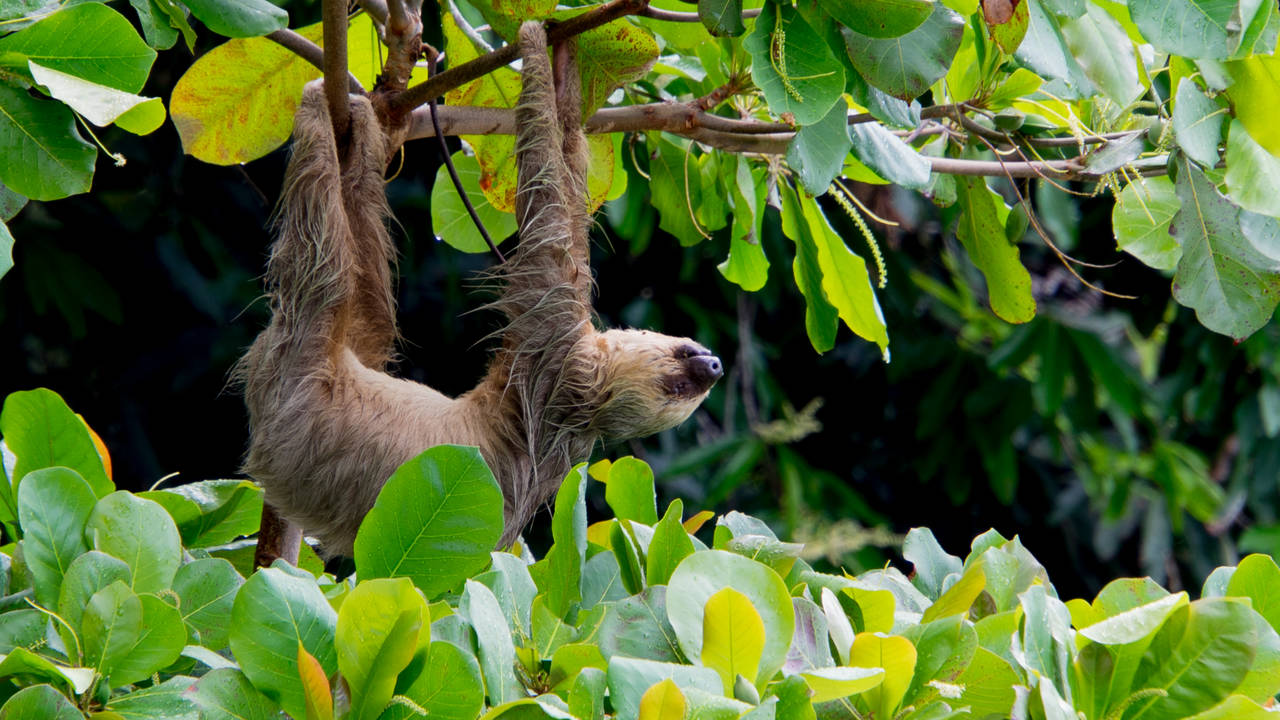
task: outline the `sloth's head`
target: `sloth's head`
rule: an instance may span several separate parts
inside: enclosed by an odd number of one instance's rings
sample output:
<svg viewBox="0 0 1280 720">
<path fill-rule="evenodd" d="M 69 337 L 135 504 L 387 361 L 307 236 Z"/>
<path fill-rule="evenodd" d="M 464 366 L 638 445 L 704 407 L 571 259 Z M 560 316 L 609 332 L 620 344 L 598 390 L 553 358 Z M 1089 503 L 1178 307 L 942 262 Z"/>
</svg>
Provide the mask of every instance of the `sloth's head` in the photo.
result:
<svg viewBox="0 0 1280 720">
<path fill-rule="evenodd" d="M 590 425 L 592 430 L 612 439 L 625 439 L 649 435 L 674 426 L 689 417 L 723 373 L 722 362 L 708 350 L 691 340 L 648 331 L 615 329 L 591 334 L 581 340 L 579 349 L 595 376 L 591 382 L 596 405 Z"/>
</svg>

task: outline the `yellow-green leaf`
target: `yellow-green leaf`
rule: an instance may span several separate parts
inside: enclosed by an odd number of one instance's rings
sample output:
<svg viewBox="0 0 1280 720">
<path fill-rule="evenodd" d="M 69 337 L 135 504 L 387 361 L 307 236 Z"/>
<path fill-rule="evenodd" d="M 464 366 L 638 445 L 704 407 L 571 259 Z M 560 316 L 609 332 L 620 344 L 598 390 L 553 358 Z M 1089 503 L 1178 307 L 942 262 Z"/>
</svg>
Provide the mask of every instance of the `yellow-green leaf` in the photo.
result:
<svg viewBox="0 0 1280 720">
<path fill-rule="evenodd" d="M 1233 82 L 1227 91 L 1238 118 L 1255 141 L 1273 155 L 1280 156 L 1280 123 L 1275 122 L 1275 108 L 1280 105 L 1280 56 L 1255 56 L 1242 60 L 1229 62 L 1225 64 Z"/>
<path fill-rule="evenodd" d="M 29 69 L 36 82 L 46 88 L 51 96 L 65 103 L 82 116 L 101 128 L 117 122 L 124 129 L 135 134 L 144 135 L 153 131 L 163 123 L 165 113 L 162 101 L 158 98 L 147 98 L 103 85 L 29 61 Z"/>
<path fill-rule="evenodd" d="M 1031 281 L 1029 273 L 1021 263 L 1017 246 L 1007 238 L 1004 225 L 1008 211 L 1003 200 L 987 186 L 983 178 L 958 178 L 956 184 L 961 205 L 964 209 L 956 233 L 970 258 L 983 274 L 986 280 L 990 305 L 995 314 L 1007 322 L 1016 323 L 1028 322 L 1035 316 L 1036 304 L 1031 292 Z"/>
<path fill-rule="evenodd" d="M 886 674 L 884 668 L 856 667 L 832 667 L 809 670 L 799 673 L 813 692 L 810 702 L 819 703 L 837 699 L 864 692 L 878 686 L 884 681 Z"/>
<path fill-rule="evenodd" d="M 970 566 L 956 583 L 940 596 L 937 601 L 926 610 L 920 622 L 924 624 L 936 619 L 967 612 L 986 585 L 986 577 L 982 563 L 978 562 Z"/>
<path fill-rule="evenodd" d="M 724 685 L 726 695 L 732 695 L 735 679 L 739 674 L 755 683 L 765 640 L 765 631 L 763 622 L 759 614 L 746 596 L 730 587 L 725 587 L 711 596 L 705 606 L 703 624 L 703 642 L 701 660 L 703 665 L 716 671 L 720 676 Z"/>
<path fill-rule="evenodd" d="M 804 198 L 802 202 L 804 218 L 817 249 L 818 261 L 822 274 L 821 286 L 828 301 L 835 307 L 840 318 L 855 334 L 878 345 L 883 353 L 887 351 L 889 341 L 884 320 L 870 280 L 865 261 L 851 250 L 831 226 L 813 198 Z"/>
<path fill-rule="evenodd" d="M 639 706 L 639 720 L 681 720 L 687 712 L 687 701 L 683 694 L 671 678 L 667 678 L 655 684 L 645 691 L 641 698 Z"/>
<path fill-rule="evenodd" d="M 910 684 L 917 660 L 916 649 L 907 638 L 879 633 L 861 633 L 856 636 L 850 651 L 849 666 L 865 668 L 884 668 L 883 682 L 866 691 L 866 698 L 877 718 L 893 718 Z"/>
</svg>

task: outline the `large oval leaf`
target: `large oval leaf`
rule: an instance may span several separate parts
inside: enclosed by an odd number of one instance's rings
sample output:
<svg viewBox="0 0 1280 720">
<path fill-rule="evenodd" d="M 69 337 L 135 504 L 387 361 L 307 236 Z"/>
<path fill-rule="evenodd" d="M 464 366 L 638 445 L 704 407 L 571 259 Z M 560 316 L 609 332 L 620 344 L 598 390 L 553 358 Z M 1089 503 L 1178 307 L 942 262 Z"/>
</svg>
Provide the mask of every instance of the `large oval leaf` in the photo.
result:
<svg viewBox="0 0 1280 720">
<path fill-rule="evenodd" d="M 190 9 L 193 14 L 211 30 L 221 35 L 236 38 L 244 38 L 264 35 L 288 26 L 288 15 L 286 11 L 264 0 L 184 0 L 184 4 Z"/>
<path fill-rule="evenodd" d="M 85 525 L 85 537 L 94 548 L 125 561 L 132 571 L 132 589 L 141 593 L 169 590 L 180 563 L 182 550 L 177 529 L 168 513 L 156 503 L 136 496 L 126 491 L 118 491 L 99 500 Z"/>
<path fill-rule="evenodd" d="M 286 570 L 274 567 L 261 570 L 249 578 L 236 597 L 232 610 L 230 646 L 244 673 L 254 685 L 294 717 L 305 717 L 305 695 L 300 679 L 297 662 L 299 643 L 321 663 L 327 676 L 338 668 L 334 646 L 336 614 L 311 576 L 299 577 Z"/>
<path fill-rule="evenodd" d="M 29 473 L 18 490 L 18 519 L 25 533 L 21 543 L 24 559 L 33 581 L 36 599 L 45 607 L 55 607 L 63 578 L 75 558 L 88 549 L 83 539 L 83 530 L 96 501 L 92 491 L 84 480 L 72 470 L 55 466 Z"/>
<path fill-rule="evenodd" d="M 1223 2 L 1219 0 L 1129 0 L 1129 12 L 1133 21 L 1146 39 L 1159 51 L 1191 58 L 1224 59 L 1231 54 L 1240 40 L 1241 27 L 1237 2 Z"/>
<path fill-rule="evenodd" d="M 279 716 L 279 706 L 253 686 L 242 671 L 232 668 L 213 669 L 199 679 L 189 697 L 200 708 L 202 720 L 276 720 Z"/>
<path fill-rule="evenodd" d="M 491 553 L 503 530 L 503 495 L 477 448 L 442 444 L 427 450 L 398 468 L 388 481 L 360 527 L 353 549 L 360 578 L 409 577 L 429 599 L 453 588 L 488 565 Z"/>
<path fill-rule="evenodd" d="M 484 687 L 480 669 L 475 657 L 449 642 L 433 641 L 420 672 L 400 693 L 428 712 L 428 716 L 445 720 L 474 720 L 483 708 Z M 411 720 L 421 716 L 401 705 L 392 705 L 379 720 Z M 410 672 L 412 665 L 402 676 Z"/>
<path fill-rule="evenodd" d="M 1161 270 L 1172 270 L 1176 268 L 1183 249 L 1169 232 L 1170 224 L 1180 208 L 1173 182 L 1168 177 L 1152 177 L 1128 184 L 1118 196 L 1112 212 L 1112 226 L 1118 246 L 1149 266 Z"/>
<path fill-rule="evenodd" d="M 844 67 L 823 40 L 795 9 L 789 5 L 765 3 L 754 29 L 743 41 L 743 46 L 752 56 L 751 71 L 754 82 L 762 90 L 772 112 L 777 115 L 792 114 L 795 123 L 803 126 L 815 123 L 823 118 L 840 97 L 845 85 Z"/>
<path fill-rule="evenodd" d="M 903 100 L 910 100 L 920 95 L 946 73 L 961 43 L 964 23 L 963 18 L 940 3 L 935 3 L 931 14 L 921 25 L 903 36 L 889 39 L 873 38 L 848 29 L 843 30 L 848 54 L 855 68 L 869 84 Z"/>
<path fill-rule="evenodd" d="M 336 628 L 336 642 L 339 668 L 349 687 L 352 718 L 376 718 L 392 697 L 398 675 L 408 665 L 420 643 L 420 635 L 425 632 L 429 638 L 429 617 L 426 601 L 408 578 L 380 578 L 361 582 L 347 594 L 339 611 Z"/>
<path fill-rule="evenodd" d="M 173 588 L 180 600 L 181 617 L 188 627 L 197 634 L 199 644 L 214 651 L 226 646 L 229 637 L 232 608 L 236 594 L 245 581 L 228 561 L 221 558 L 205 558 L 195 560 L 179 568 L 173 580 Z"/>
<path fill-rule="evenodd" d="M 891 38 L 903 35 L 920 26 L 930 16 L 934 4 L 934 0 L 820 0 L 819 5 L 823 10 L 845 26 L 861 34 L 876 38 Z"/>
<path fill-rule="evenodd" d="M 38 718 L 42 720 L 81 720 L 84 716 L 69 699 L 50 685 L 41 684 L 24 688 L 13 695 L 0 708 L 0 720 L 26 720 Z"/>
<path fill-rule="evenodd" d="M 31 78 L 28 61 L 34 60 L 43 66 L 128 93 L 136 93 L 142 89 L 157 53 L 146 44 L 123 15 L 105 4 L 86 3 L 67 7 L 43 19 L 20 32 L 0 38 L 0 65 L 15 71 L 27 79 Z"/>
<path fill-rule="evenodd" d="M 667 594 L 667 614 L 682 649 L 690 661 L 698 661 L 702 655 L 706 603 L 713 595 L 726 587 L 730 587 L 746 596 L 763 621 L 765 638 L 757 676 L 752 681 L 762 683 L 772 678 L 784 663 L 794 631 L 794 611 L 786 586 L 776 572 L 762 564 L 734 554 L 722 551 L 706 551 L 695 553 L 684 559 L 672 575 Z"/>
<path fill-rule="evenodd" d="M 37 469 L 58 466 L 70 468 L 78 473 L 99 498 L 115 490 L 108 477 L 87 426 L 66 404 L 58 394 L 42 387 L 34 390 L 11 393 L 5 400 L 0 416 L 0 433 L 9 449 L 17 458 L 11 480 L 16 488 L 27 473 Z M 4 86 L 0 83 L 0 94 Z"/>
</svg>

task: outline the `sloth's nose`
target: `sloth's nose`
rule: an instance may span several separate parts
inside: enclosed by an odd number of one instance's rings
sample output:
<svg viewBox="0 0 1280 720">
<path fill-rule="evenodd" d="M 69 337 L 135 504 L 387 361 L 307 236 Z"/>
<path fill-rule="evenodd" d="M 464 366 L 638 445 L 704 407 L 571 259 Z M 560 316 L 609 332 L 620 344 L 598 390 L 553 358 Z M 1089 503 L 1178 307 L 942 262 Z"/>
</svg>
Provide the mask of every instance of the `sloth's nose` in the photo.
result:
<svg viewBox="0 0 1280 720">
<path fill-rule="evenodd" d="M 710 388 L 723 374 L 723 367 L 719 358 L 709 354 L 691 356 L 685 360 L 690 378 L 704 389 Z"/>
</svg>

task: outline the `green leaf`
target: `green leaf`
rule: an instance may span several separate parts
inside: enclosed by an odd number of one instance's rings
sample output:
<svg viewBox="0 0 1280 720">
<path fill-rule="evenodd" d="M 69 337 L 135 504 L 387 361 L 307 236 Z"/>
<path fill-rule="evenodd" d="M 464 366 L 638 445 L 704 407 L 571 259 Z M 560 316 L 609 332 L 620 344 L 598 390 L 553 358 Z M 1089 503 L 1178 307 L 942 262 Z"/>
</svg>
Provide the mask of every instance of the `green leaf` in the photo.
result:
<svg viewBox="0 0 1280 720">
<path fill-rule="evenodd" d="M 458 612 L 468 619 L 475 632 L 478 651 L 479 665 L 485 680 L 486 693 L 492 706 L 522 698 L 524 693 L 513 672 L 516 658 L 510 630 L 496 598 L 488 588 L 472 580 L 467 579 Z"/>
<path fill-rule="evenodd" d="M 1122 26 L 1104 10 L 1090 3 L 1086 12 L 1077 18 L 1062 23 L 1061 31 L 1068 48 L 1082 68 L 1084 73 L 1105 96 L 1121 107 L 1127 106 L 1147 90 L 1139 77 L 1135 47 Z M 1025 7 L 1028 3 L 1022 2 L 1018 6 Z"/>
<path fill-rule="evenodd" d="M 327 676 L 337 670 L 337 659 L 333 644 L 337 615 L 311 577 L 302 578 L 277 566 L 260 570 L 250 577 L 237 594 L 233 605 L 229 641 L 234 657 L 253 684 L 292 716 L 303 717 L 305 712 L 305 695 L 299 679 L 297 660 L 299 643 L 320 662 Z M 233 676 L 224 676 L 218 686 L 218 690 L 227 691 L 239 681 Z M 203 706 L 198 688 L 196 701 Z"/>
<path fill-rule="evenodd" d="M 152 676 L 177 661 L 186 642 L 187 633 L 178 610 L 157 596 L 149 594 L 138 595 L 141 608 L 141 630 L 129 651 L 114 662 L 114 667 L 107 673 L 112 687 L 137 683 Z"/>
<path fill-rule="evenodd" d="M 1161 52 L 1192 58 L 1225 59 L 1232 54 L 1240 42 L 1242 29 L 1239 18 L 1235 16 L 1239 3 L 1234 1 L 1212 0 L 1129 0 L 1129 11 L 1133 21 L 1146 39 Z"/>
<path fill-rule="evenodd" d="M 67 569 L 63 579 L 56 608 L 61 618 L 76 632 L 80 631 L 84 612 L 91 598 L 100 590 L 118 581 L 128 585 L 131 580 L 131 571 L 123 561 L 98 551 L 88 551 L 75 558 Z M 76 665 L 84 661 L 75 655 L 83 649 L 70 631 L 59 623 L 57 627 L 64 641 L 68 656 Z"/>
<path fill-rule="evenodd" d="M 161 683 L 133 691 L 126 694 L 113 697 L 108 701 L 107 709 L 115 713 L 124 720 L 199 720 L 199 710 L 186 694 L 196 682 L 195 678 L 179 675 L 170 678 Z"/>
<path fill-rule="evenodd" d="M 762 177 L 758 181 L 752 172 L 750 162 L 740 154 L 735 157 L 736 169 L 730 188 L 733 203 L 732 218 L 732 229 L 729 255 L 717 268 L 724 277 L 750 292 L 754 292 L 762 288 L 766 282 L 769 262 L 761 243 L 762 224 L 767 186 Z"/>
<path fill-rule="evenodd" d="M 798 191 L 794 192 L 784 190 L 779 193 L 782 202 L 781 215 L 783 233 L 797 245 L 792 268 L 795 283 L 806 300 L 805 323 L 806 331 L 812 347 L 821 354 L 833 348 L 838 325 L 839 313 L 827 298 L 822 286 L 823 276 L 817 245 L 814 241 L 798 197 Z"/>
<path fill-rule="evenodd" d="M 1253 661 L 1256 640 L 1252 611 L 1246 599 L 1210 598 L 1199 600 L 1182 609 L 1160 629 L 1143 658 L 1134 688 L 1156 688 L 1169 693 L 1138 704 L 1141 709 L 1127 716 L 1149 720 L 1186 718 L 1208 709 L 1226 699 L 1245 677 Z"/>
<path fill-rule="evenodd" d="M 712 35 L 721 36 L 737 36 L 745 32 L 745 27 L 742 21 L 742 0 L 704 0 L 698 3 L 698 12 L 699 18 L 703 25 Z"/>
<path fill-rule="evenodd" d="M 667 614 L 684 655 L 691 661 L 700 661 L 703 651 L 704 610 L 708 600 L 723 588 L 730 587 L 746 596 L 760 616 L 764 627 L 765 639 L 757 675 L 750 679 L 761 684 L 771 679 L 784 663 L 794 631 L 794 613 L 787 588 L 778 575 L 766 566 L 731 553 L 713 550 L 693 553 L 682 561 L 670 579 L 667 598 Z"/>
<path fill-rule="evenodd" d="M 1220 194 L 1200 170 L 1184 160 L 1180 165 L 1175 189 L 1182 208 L 1172 221 L 1172 232 L 1181 244 L 1183 253 L 1173 280 L 1173 295 L 1178 302 L 1195 310 L 1200 323 L 1209 329 L 1238 339 L 1246 338 L 1269 320 L 1280 298 L 1280 230 L 1274 219 L 1243 212 Z"/>
<path fill-rule="evenodd" d="M 1222 128 L 1225 113 L 1216 102 L 1205 95 L 1192 78 L 1183 78 L 1178 85 L 1171 121 L 1178 145 L 1188 156 L 1206 169 L 1213 168 L 1218 162 Z"/>
<path fill-rule="evenodd" d="M 1116 614 L 1092 624 L 1080 630 L 1080 634 L 1091 641 L 1106 645 L 1121 645 L 1136 642 L 1153 633 L 1162 626 L 1172 613 L 1188 603 L 1187 594 L 1183 592 L 1166 596 L 1160 599 Z"/>
<path fill-rule="evenodd" d="M 1252 554 L 1241 560 L 1236 569 L 1227 582 L 1226 595 L 1232 597 L 1246 597 L 1250 599 L 1253 609 L 1263 617 L 1275 629 L 1280 630 L 1280 568 L 1270 556 L 1258 554 Z"/>
<path fill-rule="evenodd" d="M 123 582 L 116 580 L 92 595 L 85 607 L 81 622 L 81 632 L 86 664 L 105 676 L 110 676 L 118 665 L 136 646 L 144 631 L 142 603 L 140 597 Z"/>
<path fill-rule="evenodd" d="M 0 615 L 0 654 L 7 654 L 17 648 L 29 649 L 42 647 L 47 641 L 47 632 L 50 618 L 42 612 L 33 608 L 9 610 Z"/>
<path fill-rule="evenodd" d="M 907 627 L 902 633 L 917 650 L 917 661 L 910 685 L 903 699 L 904 704 L 922 706 L 937 698 L 940 692 L 930 683 L 938 682 L 953 684 L 970 663 L 978 649 L 979 639 L 973 627 L 964 617 L 955 615 L 928 623 Z"/>
<path fill-rule="evenodd" d="M 963 572 L 962 576 L 944 592 L 924 613 L 921 622 L 928 623 L 934 620 L 968 612 L 974 602 L 986 587 L 987 581 L 983 562 L 973 564 Z"/>
<path fill-rule="evenodd" d="M 124 491 L 117 491 L 98 501 L 87 521 L 84 536 L 94 548 L 125 561 L 132 571 L 131 588 L 138 593 L 157 592 L 169 589 L 181 561 L 182 550 L 177 529 L 168 513 L 158 504 Z"/>
<path fill-rule="evenodd" d="M 1045 585 L 1036 583 L 1018 596 L 1024 614 L 1020 636 L 1015 639 L 1015 656 L 1026 669 L 1040 674 L 1043 678 L 1042 682 L 1050 682 L 1064 692 L 1069 688 L 1069 667 L 1070 649 L 1073 643 L 1070 627 L 1071 620 L 1069 611 L 1061 601 L 1051 595 Z"/>
<path fill-rule="evenodd" d="M 214 32 L 231 38 L 244 38 L 262 36 L 279 29 L 287 27 L 289 18 L 286 11 L 264 0 L 184 0 L 184 4 L 191 10 L 192 14 Z"/>
<path fill-rule="evenodd" d="M 638 718 L 640 702 L 646 690 L 665 679 L 671 679 L 677 687 L 687 694 L 691 690 L 698 690 L 718 696 L 721 692 L 721 681 L 716 672 L 708 668 L 616 656 L 610 660 L 607 675 L 609 694 L 616 716 L 621 720 Z"/>
<path fill-rule="evenodd" d="M 1275 713 L 1269 710 L 1251 699 L 1238 695 L 1231 695 L 1221 703 L 1209 709 L 1188 718 L 1185 720 L 1273 720 Z"/>
<path fill-rule="evenodd" d="M 226 646 L 229 639 L 232 610 L 236 594 L 245 582 L 229 561 L 219 558 L 206 558 L 195 560 L 180 567 L 173 580 L 173 591 L 177 593 L 180 602 L 179 607 L 183 621 L 199 637 L 199 644 L 212 650 L 219 650 Z"/>
<path fill-rule="evenodd" d="M 279 716 L 279 706 L 251 684 L 245 674 L 234 668 L 213 669 L 195 683 L 194 691 L 188 695 L 201 710 L 201 720 L 276 720 Z M 296 668 L 296 658 L 293 662 Z"/>
<path fill-rule="evenodd" d="M 1112 212 L 1112 227 L 1119 247 L 1149 266 L 1161 270 L 1173 270 L 1177 266 L 1183 250 L 1170 232 L 1170 225 L 1181 206 L 1173 182 L 1167 177 L 1159 176 L 1127 184 L 1118 196 Z"/>
<path fill-rule="evenodd" d="M 166 116 L 162 101 L 158 98 L 147 98 L 88 81 L 66 73 L 39 65 L 31 60 L 28 67 L 36 83 L 45 87 L 54 98 L 63 102 L 92 123 L 101 127 L 116 123 L 123 129 L 138 135 L 149 134 L 162 124 Z"/>
<path fill-rule="evenodd" d="M 176 44 L 179 33 L 176 26 L 171 19 L 167 11 L 158 0 L 130 0 L 130 4 L 137 14 L 144 38 L 148 45 L 157 50 L 166 50 L 171 48 Z M 188 25 L 185 32 L 191 32 Z"/>
<path fill-rule="evenodd" d="M 660 218 L 659 227 L 676 237 L 685 246 L 697 245 L 703 238 L 703 231 L 694 216 L 694 209 L 701 205 L 701 182 L 697 179 L 698 169 L 696 160 L 689 155 L 693 150 L 664 139 L 656 139 L 656 155 L 651 158 L 649 166 L 650 174 L 649 188 L 653 207 L 658 210 Z"/>
<path fill-rule="evenodd" d="M 16 676 L 53 683 L 65 692 L 79 694 L 86 692 L 94 681 L 94 672 L 88 668 L 72 668 L 53 664 L 51 661 L 24 648 L 15 648 L 0 660 L 0 678 L 10 678 Z"/>
<path fill-rule="evenodd" d="M 940 3 L 935 3 L 929 17 L 912 31 L 900 37 L 885 39 L 871 37 L 848 29 L 842 30 L 850 60 L 855 68 L 869 84 L 895 97 L 905 100 L 910 100 L 922 94 L 935 82 L 946 74 L 961 43 L 964 24 L 963 18 Z"/>
<path fill-rule="evenodd" d="M 39 389 L 11 393 L 5 400 L 0 416 L 0 431 L 8 448 L 18 458 L 10 479 L 16 492 L 26 473 L 42 468 L 61 466 L 75 470 L 99 498 L 114 490 L 85 423 L 51 389 Z M 0 482 L 0 493 L 5 490 Z"/>
<path fill-rule="evenodd" d="M 218 479 L 184 484 L 176 487 L 139 493 L 140 497 L 157 502 L 167 510 L 177 525 L 184 547 L 204 547 L 223 544 L 254 533 L 259 529 L 262 509 L 262 489 L 250 480 Z"/>
<path fill-rule="evenodd" d="M 420 633 L 425 631 L 429 639 L 429 616 L 425 599 L 409 579 L 403 578 L 381 578 L 362 581 L 346 595 L 338 614 L 335 639 L 338 666 L 350 689 L 351 719 L 356 720 L 376 720 L 394 693 L 397 675 L 408 665 L 420 643 Z"/>
<path fill-rule="evenodd" d="M 815 200 L 811 198 L 801 200 L 803 214 L 813 241 L 817 248 L 817 257 L 822 276 L 822 288 L 827 301 L 836 308 L 840 319 L 858 336 L 878 345 L 886 358 L 889 340 L 882 313 L 863 259 L 849 249 L 840 236 L 833 229 Z"/>
<path fill-rule="evenodd" d="M 423 666 L 411 684 L 396 691 L 427 711 L 429 717 L 445 720 L 474 720 L 483 709 L 484 687 L 480 669 L 475 658 L 469 653 L 448 642 L 432 641 Z M 380 716 L 378 720 L 410 720 L 421 716 L 403 706 L 394 704 Z M 413 665 L 401 677 L 411 672 Z"/>
<path fill-rule="evenodd" d="M 801 128 L 788 147 L 786 157 L 788 165 L 799 174 L 800 180 L 806 191 L 813 195 L 825 194 L 833 179 L 839 174 L 852 143 L 847 123 L 848 107 L 844 102 L 837 102 L 819 122 Z"/>
<path fill-rule="evenodd" d="M 1067 46 L 1059 19 L 1039 2 L 1029 2 L 1029 31 L 1015 54 L 1017 60 L 1038 75 L 1048 80 L 1057 80 L 1066 87 L 1061 96 L 1069 99 L 1089 96 L 1096 92 L 1080 65 L 1079 61 Z M 957 101 L 967 97 L 956 97 Z"/>
<path fill-rule="evenodd" d="M 871 668 L 883 668 L 883 681 L 866 691 L 865 698 L 877 718 L 891 718 L 899 707 L 910 685 L 917 661 L 916 648 L 905 637 L 875 633 L 861 633 L 856 636 L 850 651 L 849 665 L 854 667 Z"/>
<path fill-rule="evenodd" d="M 526 637 L 530 635 L 531 621 L 531 608 L 538 591 L 527 564 L 524 560 L 508 553 L 491 552 L 492 570 L 472 579 L 482 582 L 492 590 L 515 633 Z"/>
<path fill-rule="evenodd" d="M 655 525 L 653 537 L 646 554 L 646 577 L 649 585 L 666 585 L 673 571 L 683 559 L 694 552 L 694 546 L 682 523 L 683 502 L 677 499 L 671 503 L 662 519 Z"/>
<path fill-rule="evenodd" d="M 565 691 L 570 691 L 575 684 L 580 673 L 585 669 L 595 668 L 603 672 L 607 667 L 607 662 L 597 645 L 584 642 L 562 644 L 552 655 L 551 668 L 548 678 L 552 691 L 563 695 Z"/>
<path fill-rule="evenodd" d="M 631 456 L 626 456 L 614 461 L 610 466 L 608 478 L 606 482 L 606 501 L 618 520 L 626 519 L 650 525 L 658 522 L 653 472 L 648 464 Z"/>
<path fill-rule="evenodd" d="M 888 181 L 902 185 L 911 189 L 922 190 L 928 187 L 931 177 L 931 165 L 927 158 L 921 155 L 883 126 L 875 123 L 861 123 L 848 127 L 852 154 L 862 163 Z"/>
<path fill-rule="evenodd" d="M 913 564 L 912 583 L 932 600 L 936 600 L 942 593 L 945 578 L 953 573 L 959 575 L 963 567 L 960 558 L 949 554 L 940 545 L 930 529 L 918 527 L 910 529 L 903 542 L 902 557 Z"/>
<path fill-rule="evenodd" d="M 362 580 L 384 577 L 409 577 L 428 599 L 435 598 L 488 565 L 490 552 L 497 543 L 503 530 L 503 502 L 500 488 L 476 447 L 442 445 L 430 448 L 398 468 L 388 480 L 359 528 L 354 545 L 355 563 Z"/>
<path fill-rule="evenodd" d="M 803 126 L 816 123 L 824 117 L 840 97 L 845 85 L 844 68 L 818 34 L 792 6 L 765 3 L 752 31 L 743 39 L 743 47 L 751 54 L 751 78 L 761 90 L 772 112 L 776 115 L 791 114 L 796 124 Z"/>
<path fill-rule="evenodd" d="M 607 660 L 617 656 L 637 657 L 666 662 L 682 662 L 680 644 L 668 616 L 667 602 L 668 588 L 660 585 L 645 588 L 641 593 L 621 600 L 609 607 L 597 633 L 597 643 L 602 654 Z"/>
<path fill-rule="evenodd" d="M 768 678 L 757 678 L 765 640 L 765 631 L 762 619 L 746 596 L 730 587 L 724 587 L 711 595 L 704 608 L 701 664 L 714 670 L 720 675 L 726 696 L 732 694 L 736 678 L 740 675 L 755 683 L 763 684 Z"/>
<path fill-rule="evenodd" d="M 1007 212 L 1002 199 L 988 187 L 982 178 L 959 178 L 956 183 L 963 210 L 956 232 L 970 258 L 983 274 L 987 284 L 990 305 L 995 314 L 1007 322 L 1018 323 L 1027 322 L 1035 316 L 1036 304 L 1031 292 L 1030 275 L 1020 261 L 1018 247 L 1007 239 L 1004 230 L 1004 216 Z"/>
<path fill-rule="evenodd" d="M 13 267 L 12 253 L 12 249 L 14 245 L 14 239 L 12 235 L 4 221 L 0 221 L 0 279 Z"/>
<path fill-rule="evenodd" d="M 1280 157 L 1273 155 L 1260 145 L 1250 136 L 1241 122 L 1233 119 L 1227 140 L 1226 157 L 1226 185 L 1231 200 L 1246 210 L 1274 217 L 1280 216 L 1280 201 L 1273 189 L 1280 186 Z"/>
<path fill-rule="evenodd" d="M 39 718 L 43 720 L 83 720 L 84 716 L 69 699 L 50 685 L 40 684 L 23 688 L 8 698 L 0 708 L 0 720 L 25 720 Z"/>
<path fill-rule="evenodd" d="M 20 32 L 0 38 L 0 67 L 6 67 L 29 79 L 28 60 L 35 60 L 41 65 L 85 80 L 129 93 L 137 93 L 142 89 L 157 54 L 138 35 L 129 20 L 109 6 L 98 3 L 86 3 L 67 7 L 48 16 Z"/>
<path fill-rule="evenodd" d="M 1274 109 L 1280 102 L 1280 56 L 1250 57 L 1242 60 L 1225 63 L 1225 68 L 1231 79 L 1231 84 L 1227 92 L 1237 119 L 1241 121 L 1252 137 L 1272 155 L 1280 156 L 1280 125 L 1274 121 Z"/>
<path fill-rule="evenodd" d="M 1021 683 L 1020 677 L 1003 658 L 980 646 L 976 651 L 973 659 L 955 682 L 964 688 L 957 705 L 969 705 L 974 717 L 984 717 L 990 715 L 1009 716 L 1015 697 L 1014 686 Z"/>
<path fill-rule="evenodd" d="M 23 557 L 34 586 L 36 599 L 47 608 L 56 604 L 65 574 L 76 557 L 88 549 L 83 539 L 83 530 L 97 500 L 88 484 L 72 470 L 62 467 L 52 467 L 29 473 L 18 489 L 18 520 L 25 533 L 21 543 Z"/>
<path fill-rule="evenodd" d="M 831 667 L 834 663 L 830 648 L 831 643 L 826 618 L 821 608 L 811 601 L 802 597 L 793 597 L 792 602 L 795 613 L 795 630 L 784 669 L 784 674 L 788 675 L 816 668 Z"/>
<path fill-rule="evenodd" d="M 843 25 L 863 35 L 875 38 L 891 38 L 903 35 L 917 28 L 930 16 L 934 4 L 933 0 L 823 0 L 818 4 L 824 11 Z"/>
<path fill-rule="evenodd" d="M 431 194 L 432 227 L 439 238 L 458 250 L 471 253 L 482 253 L 490 251 L 472 219 L 450 177 L 446 166 L 442 164 L 437 171 Z M 458 150 L 451 158 L 462 184 L 462 188 L 494 242 L 498 244 L 515 233 L 517 228 L 514 215 L 494 208 L 480 188 L 481 169 L 476 158 Z"/>
<path fill-rule="evenodd" d="M 547 608 L 559 618 L 567 617 L 571 609 L 582 600 L 581 578 L 586 552 L 586 513 L 585 496 L 587 476 L 586 463 L 580 463 L 567 474 L 557 493 L 552 520 L 553 546 L 548 550 L 545 560 L 547 568 L 546 586 L 541 589 L 547 594 Z"/>
<path fill-rule="evenodd" d="M 571 714 L 580 720 L 603 720 L 604 716 L 603 702 L 606 686 L 606 673 L 592 666 L 581 670 L 569 694 L 568 702 Z"/>
</svg>

